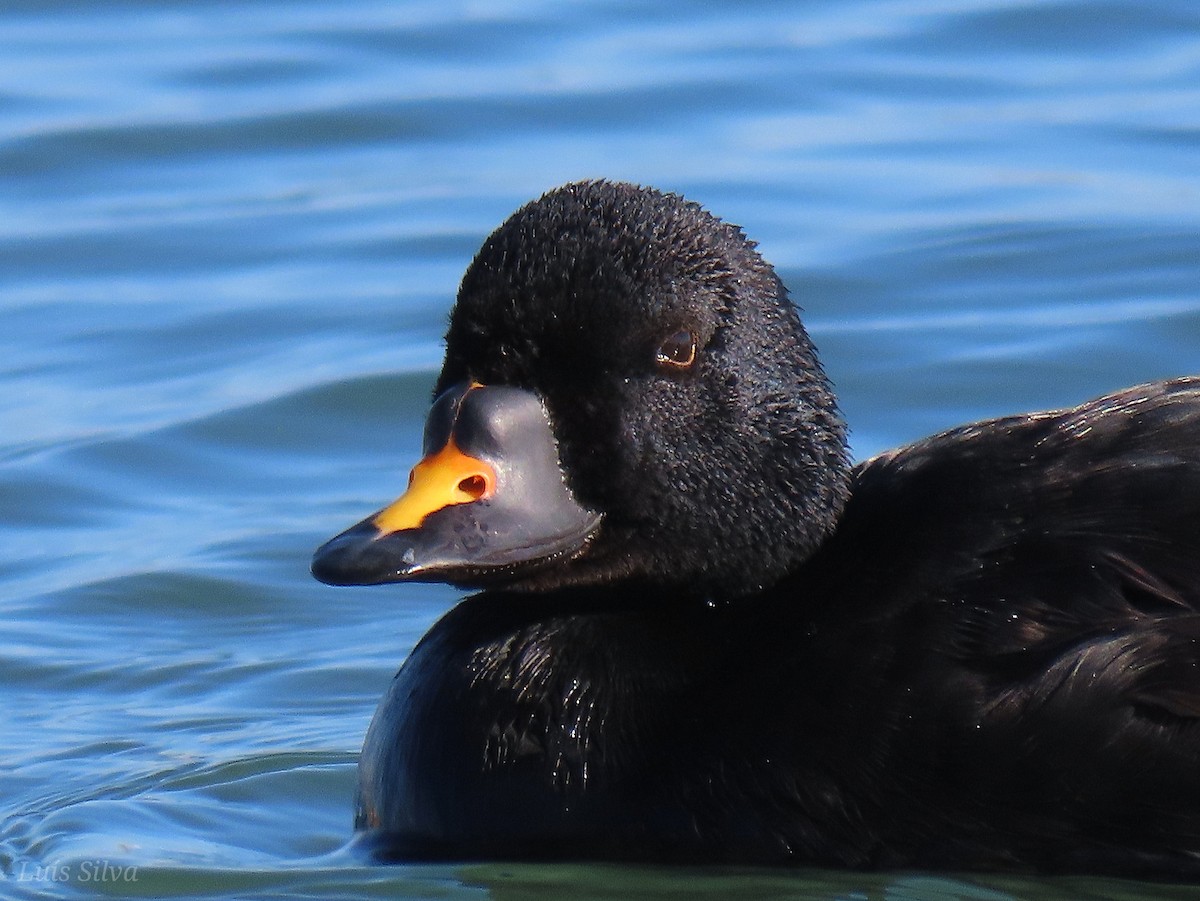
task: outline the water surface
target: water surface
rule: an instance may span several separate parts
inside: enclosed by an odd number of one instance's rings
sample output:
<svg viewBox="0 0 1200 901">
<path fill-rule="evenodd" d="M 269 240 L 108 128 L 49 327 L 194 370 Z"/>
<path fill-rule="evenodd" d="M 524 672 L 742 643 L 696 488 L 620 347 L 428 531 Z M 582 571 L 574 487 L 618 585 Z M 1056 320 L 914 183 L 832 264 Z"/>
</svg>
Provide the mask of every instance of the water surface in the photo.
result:
<svg viewBox="0 0 1200 901">
<path fill-rule="evenodd" d="M 306 570 L 313 546 L 398 493 L 414 458 L 456 280 L 485 234 L 516 206 L 564 180 L 607 175 L 680 191 L 747 229 L 790 284 L 838 388 L 859 457 L 971 418 L 1068 404 L 1142 380 L 1200 372 L 1200 7 L 1191 0 L 696 2 L 218 2 L 214 0 L 7 0 L 0 16 L 0 512 L 5 550 L 0 556 L 0 697 L 8 722 L 0 737 L 0 893 L 16 897 L 789 898 L 1124 898 L 1192 896 L 1192 891 L 1111 880 L 567 866 L 375 866 L 349 842 L 355 759 L 373 708 L 407 650 L 456 597 L 437 586 L 335 591 L 311 581 Z"/>
</svg>

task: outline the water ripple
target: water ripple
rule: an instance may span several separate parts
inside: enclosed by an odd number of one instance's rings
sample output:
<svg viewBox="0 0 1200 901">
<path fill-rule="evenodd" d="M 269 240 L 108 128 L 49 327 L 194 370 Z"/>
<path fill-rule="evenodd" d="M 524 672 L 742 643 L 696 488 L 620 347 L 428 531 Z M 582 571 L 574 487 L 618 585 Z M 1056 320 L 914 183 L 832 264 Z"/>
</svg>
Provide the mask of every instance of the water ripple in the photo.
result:
<svg viewBox="0 0 1200 901">
<path fill-rule="evenodd" d="M 349 837 L 355 748 L 396 665 L 456 594 L 440 587 L 332 591 L 307 577 L 311 548 L 396 495 L 412 462 L 456 283 L 483 236 L 518 204 L 563 180 L 604 175 L 682 190 L 749 231 L 803 304 L 863 456 L 967 419 L 1066 404 L 1136 381 L 1200 371 L 1200 87 L 1200 7 L 1189 0 L 1062 2 L 919 0 L 649 4 L 621 0 L 431 3 L 172 0 L 9 0 L 0 11 L 0 164 L 6 176 L 0 213 L 0 513 L 5 530 L 0 677 L 10 730 L 0 739 L 4 891 L 17 897 L 117 895 L 212 897 L 973 897 L 1142 897 L 1174 891 L 1122 882 L 585 867 L 380 867 Z M 137 883 L 82 882 L 83 866 L 99 859 L 139 868 Z"/>
</svg>

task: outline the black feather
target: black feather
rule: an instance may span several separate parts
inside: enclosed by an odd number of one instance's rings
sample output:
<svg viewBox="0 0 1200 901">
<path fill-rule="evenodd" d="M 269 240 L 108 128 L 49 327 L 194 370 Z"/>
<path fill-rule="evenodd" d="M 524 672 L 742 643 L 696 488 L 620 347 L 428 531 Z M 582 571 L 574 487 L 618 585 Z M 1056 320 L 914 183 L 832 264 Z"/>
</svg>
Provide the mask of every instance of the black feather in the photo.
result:
<svg viewBox="0 0 1200 901">
<path fill-rule="evenodd" d="M 397 677 L 370 730 L 360 768 L 360 826 L 379 828 L 400 856 L 543 857 L 816 863 L 860 867 L 1032 868 L 1196 877 L 1200 840 L 1200 379 L 1135 387 L 1068 410 L 1004 418 L 956 429 L 849 468 L 837 403 L 780 281 L 739 231 L 676 196 L 595 181 L 559 189 L 520 210 L 489 238 L 466 274 L 450 326 L 440 389 L 468 378 L 538 391 L 550 412 L 567 480 L 578 498 L 605 517 L 601 532 L 577 557 L 464 601 L 426 635 Z M 655 348 L 682 329 L 699 339 L 694 366 L 655 369 Z"/>
</svg>

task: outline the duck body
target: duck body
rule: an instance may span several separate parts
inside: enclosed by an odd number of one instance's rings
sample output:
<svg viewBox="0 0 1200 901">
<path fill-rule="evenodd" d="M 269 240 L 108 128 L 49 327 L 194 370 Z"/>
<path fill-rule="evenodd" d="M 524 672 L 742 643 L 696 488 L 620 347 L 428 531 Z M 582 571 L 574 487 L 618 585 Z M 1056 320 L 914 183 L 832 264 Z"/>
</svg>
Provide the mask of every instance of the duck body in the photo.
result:
<svg viewBox="0 0 1200 901">
<path fill-rule="evenodd" d="M 601 182 L 565 187 L 522 210 L 486 243 L 460 291 L 426 440 L 427 461 L 451 446 L 475 466 L 456 485 L 484 487 L 410 519 L 383 511 L 319 549 L 313 572 L 331 583 L 438 579 L 482 589 L 449 612 L 413 650 L 377 710 L 360 759 L 357 828 L 373 831 L 392 855 L 412 859 L 588 859 L 1100 872 L 1186 878 L 1198 875 L 1200 854 L 1200 378 L 1138 386 L 1067 410 L 1002 418 L 955 429 L 849 468 L 834 401 L 794 311 L 736 231 L 671 195 Z M 653 264 L 654 283 L 628 262 L 630 241 L 698 247 L 703 266 Z M 515 454 L 535 468 L 509 476 L 511 433 L 539 435 L 543 416 L 562 475 L 531 449 Z M 517 529 L 522 505 L 563 514 L 530 535 Z M 566 494 L 519 500 L 521 484 L 566 485 Z M 774 338 L 759 355 L 747 348 L 780 327 L 795 340 Z M 540 399 L 540 415 L 522 395 L 486 391 L 498 383 Z M 642 232 L 623 223 L 637 214 L 651 222 Z"/>
</svg>

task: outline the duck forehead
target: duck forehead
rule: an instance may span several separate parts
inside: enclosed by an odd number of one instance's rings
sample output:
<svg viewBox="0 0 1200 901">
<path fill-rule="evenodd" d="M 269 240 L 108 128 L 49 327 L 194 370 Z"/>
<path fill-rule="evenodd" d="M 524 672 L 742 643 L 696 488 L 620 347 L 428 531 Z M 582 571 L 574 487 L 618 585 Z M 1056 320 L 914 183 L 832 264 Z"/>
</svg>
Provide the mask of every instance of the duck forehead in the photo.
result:
<svg viewBox="0 0 1200 901">
<path fill-rule="evenodd" d="M 585 275 L 535 313 L 542 341 L 559 344 L 575 352 L 587 352 L 590 348 L 602 357 L 629 346 L 641 347 L 649 343 L 657 344 L 666 332 L 696 322 L 708 322 L 715 317 L 721 298 L 701 284 L 692 283 L 670 272 L 647 273 L 637 278 L 611 278 L 600 272 L 589 277 Z"/>
<path fill-rule="evenodd" d="M 631 375 L 651 361 L 653 348 L 675 329 L 690 329 L 705 339 L 713 331 L 725 302 L 720 292 L 703 285 L 690 284 L 671 273 L 634 279 L 614 271 L 585 272 L 575 269 L 567 279 L 533 280 L 523 285 L 509 284 L 507 293 L 491 297 L 463 296 L 452 320 L 451 341 L 458 335 L 471 338 L 466 353 L 476 376 L 482 379 L 501 377 L 514 378 L 524 369 L 524 380 L 535 379 L 540 368 L 565 363 L 569 369 L 624 370 Z"/>
<path fill-rule="evenodd" d="M 679 330 L 689 331 L 705 347 L 738 304 L 744 280 L 757 276 L 761 263 L 741 232 L 682 199 L 624 185 L 590 183 L 566 187 L 522 208 L 488 237 L 464 277 L 448 335 L 448 370 L 485 381 L 503 381 L 537 389 L 547 380 L 577 382 L 607 373 L 633 377 L 652 368 L 655 348 Z"/>
</svg>

